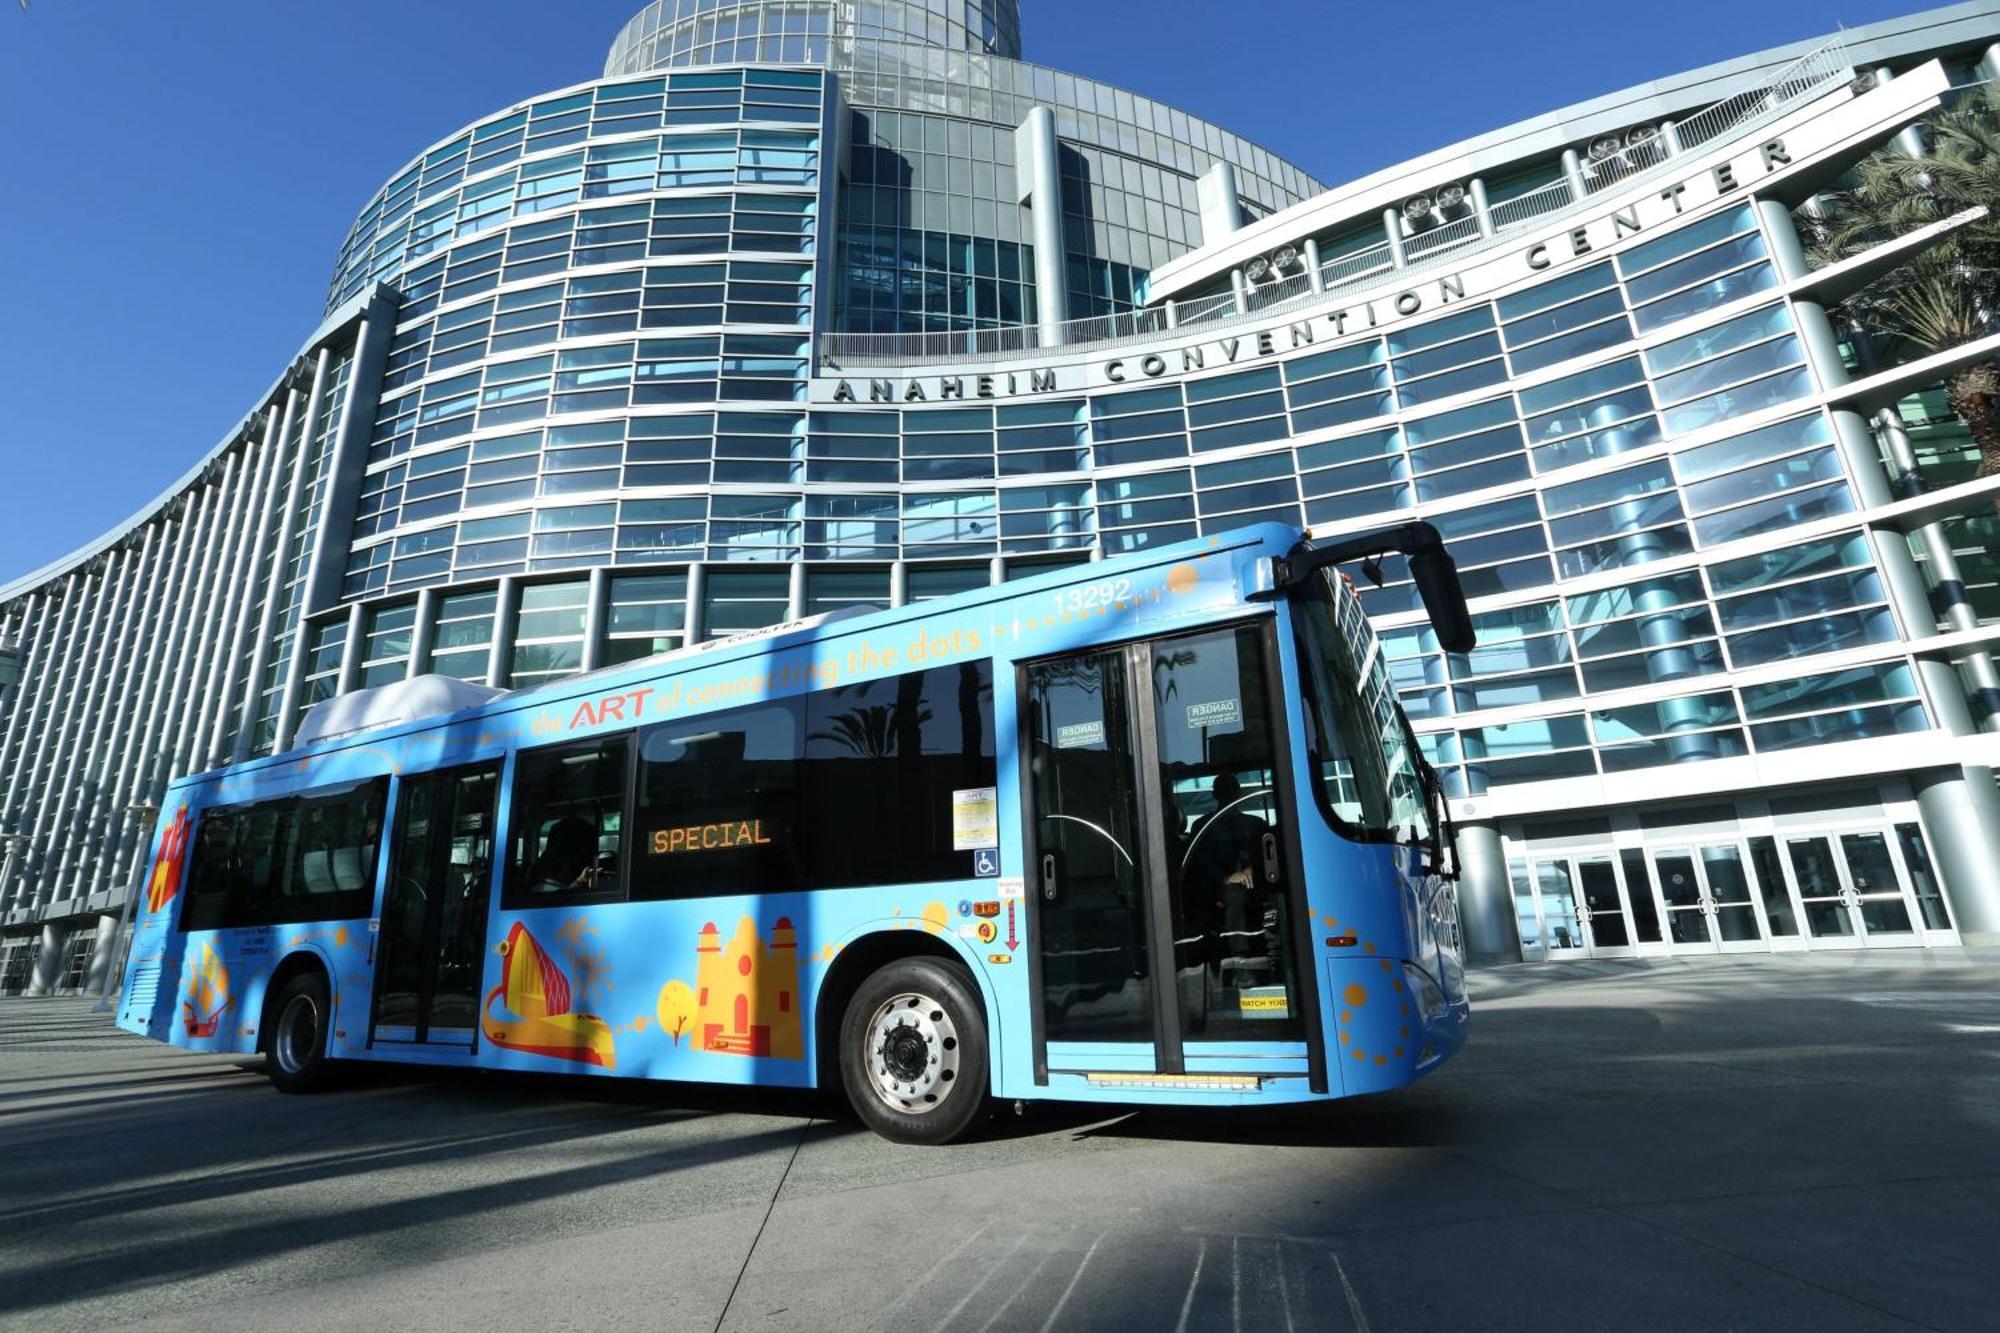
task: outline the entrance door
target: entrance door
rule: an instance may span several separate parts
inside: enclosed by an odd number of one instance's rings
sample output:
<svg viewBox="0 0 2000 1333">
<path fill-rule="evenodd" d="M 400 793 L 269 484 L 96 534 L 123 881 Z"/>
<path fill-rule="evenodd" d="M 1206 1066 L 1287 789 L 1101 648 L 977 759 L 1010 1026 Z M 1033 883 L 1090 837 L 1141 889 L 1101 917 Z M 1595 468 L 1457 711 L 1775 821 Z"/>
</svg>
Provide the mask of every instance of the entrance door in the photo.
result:
<svg viewBox="0 0 2000 1333">
<path fill-rule="evenodd" d="M 1579 897 L 1571 864 L 1567 859 L 1535 863 L 1534 874 L 1543 921 L 1548 954 L 1550 958 L 1583 956 L 1589 948 L 1583 925 L 1586 914 Z"/>
<path fill-rule="evenodd" d="M 499 765 L 489 764 L 406 778 L 401 785 L 391 857 L 391 876 L 382 916 L 377 973 L 378 980 L 372 1040 L 376 1043 L 413 1043 L 470 1048 L 476 1043 L 478 1003 L 493 855 L 493 832 Z"/>
<path fill-rule="evenodd" d="M 1809 933 L 1816 943 L 1882 946 L 1910 945 L 1918 942 L 1908 895 L 1884 831 L 1868 830 L 1787 839 L 1786 848 Z"/>
<path fill-rule="evenodd" d="M 1739 843 L 1704 845 L 1698 851 L 1711 928 L 1716 934 L 1718 948 L 1724 952 L 1751 952 L 1768 948 L 1750 871 Z"/>
<path fill-rule="evenodd" d="M 1695 859 L 1690 851 L 1677 850 L 1653 856 L 1653 869 L 1665 911 L 1666 939 L 1678 951 L 1714 952 L 1714 940 L 1707 911 L 1708 903 L 1695 868 Z"/>
<path fill-rule="evenodd" d="M 1667 921 L 1666 938 L 1676 952 L 1744 952 L 1763 948 L 1765 941 L 1740 845 L 1728 843 L 1656 852 L 1651 859 Z"/>
<path fill-rule="evenodd" d="M 1614 861 L 1610 856 L 1577 858 L 1575 862 L 1576 883 L 1582 902 L 1581 916 L 1593 956 L 1625 956 L 1631 953 L 1633 941 Z"/>
<path fill-rule="evenodd" d="M 1289 796 L 1268 668 L 1271 660 L 1265 627 L 1246 625 L 1035 663 L 1024 669 L 1024 750 L 1027 760 L 1043 1058 L 1056 1067 L 1183 1073 L 1205 1043 L 1229 1042 L 1226 1058 L 1256 1058 L 1242 1043 L 1304 1040 L 1307 1008 L 1298 967 L 1299 884 L 1290 866 Z"/>
</svg>

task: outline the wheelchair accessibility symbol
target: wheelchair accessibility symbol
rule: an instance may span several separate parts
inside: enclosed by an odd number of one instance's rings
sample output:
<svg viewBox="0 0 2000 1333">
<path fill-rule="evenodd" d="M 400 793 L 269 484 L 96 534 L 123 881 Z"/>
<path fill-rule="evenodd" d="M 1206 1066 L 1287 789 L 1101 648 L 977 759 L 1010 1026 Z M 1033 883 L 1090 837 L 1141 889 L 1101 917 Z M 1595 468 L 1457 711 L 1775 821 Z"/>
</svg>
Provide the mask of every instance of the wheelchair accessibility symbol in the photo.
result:
<svg viewBox="0 0 2000 1333">
<path fill-rule="evenodd" d="M 978 877 L 997 877 L 1001 871 L 996 848 L 982 848 L 974 851 L 974 874 Z"/>
</svg>

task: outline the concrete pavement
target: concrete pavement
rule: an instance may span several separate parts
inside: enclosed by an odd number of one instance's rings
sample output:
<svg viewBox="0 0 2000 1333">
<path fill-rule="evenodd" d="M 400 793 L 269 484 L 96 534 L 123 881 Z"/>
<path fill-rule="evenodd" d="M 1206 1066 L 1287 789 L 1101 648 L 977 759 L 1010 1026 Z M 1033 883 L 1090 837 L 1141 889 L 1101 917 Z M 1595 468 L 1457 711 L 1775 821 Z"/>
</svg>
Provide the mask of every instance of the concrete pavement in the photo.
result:
<svg viewBox="0 0 2000 1333">
<path fill-rule="evenodd" d="M 1473 1044 L 1440 1074 L 1400 1094 L 1333 1105 L 1235 1114 L 1042 1106 L 962 1148 L 899 1149 L 859 1130 L 822 1099 L 630 1083 L 369 1069 L 328 1095 L 280 1098 L 251 1064 L 174 1052 L 117 1032 L 83 1000 L 0 1000 L 0 1328 L 263 1328 L 1032 1329 L 1992 1329 L 2000 1316 L 2000 968 L 1954 955 L 1518 967 L 1476 973 Z"/>
</svg>

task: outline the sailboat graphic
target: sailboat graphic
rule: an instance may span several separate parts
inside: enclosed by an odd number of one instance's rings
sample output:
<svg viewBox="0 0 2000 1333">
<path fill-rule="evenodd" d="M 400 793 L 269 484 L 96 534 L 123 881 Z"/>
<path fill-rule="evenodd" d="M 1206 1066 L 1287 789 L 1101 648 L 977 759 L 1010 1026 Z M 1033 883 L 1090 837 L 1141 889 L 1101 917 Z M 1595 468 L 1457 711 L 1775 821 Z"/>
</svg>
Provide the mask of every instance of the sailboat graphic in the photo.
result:
<svg viewBox="0 0 2000 1333">
<path fill-rule="evenodd" d="M 183 1004 L 183 1020 L 186 1033 L 190 1038 L 206 1038 L 215 1036 L 230 999 L 227 970 L 210 945 L 204 944 L 199 964 L 193 971 Z"/>
<path fill-rule="evenodd" d="M 484 1006 L 487 1038 L 503 1048 L 609 1068 L 615 1068 L 614 1042 L 608 1023 L 594 1015 L 571 1012 L 572 992 L 570 980 L 522 924 L 517 921 L 497 951 L 504 959 L 502 983 L 487 995 Z"/>
</svg>

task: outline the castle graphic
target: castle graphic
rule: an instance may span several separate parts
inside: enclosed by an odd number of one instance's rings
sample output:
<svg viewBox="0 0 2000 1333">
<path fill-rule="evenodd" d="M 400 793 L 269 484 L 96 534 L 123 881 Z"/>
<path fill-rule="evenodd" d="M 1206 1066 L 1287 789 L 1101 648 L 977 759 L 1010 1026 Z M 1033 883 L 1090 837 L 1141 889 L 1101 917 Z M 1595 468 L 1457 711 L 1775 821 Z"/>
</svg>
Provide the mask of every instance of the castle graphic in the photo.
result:
<svg viewBox="0 0 2000 1333">
<path fill-rule="evenodd" d="M 790 918 L 778 918 L 767 947 L 750 916 L 743 916 L 725 950 L 715 923 L 704 924 L 698 943 L 696 1049 L 712 1052 L 793 1059 L 803 1058 L 797 942 Z"/>
</svg>

